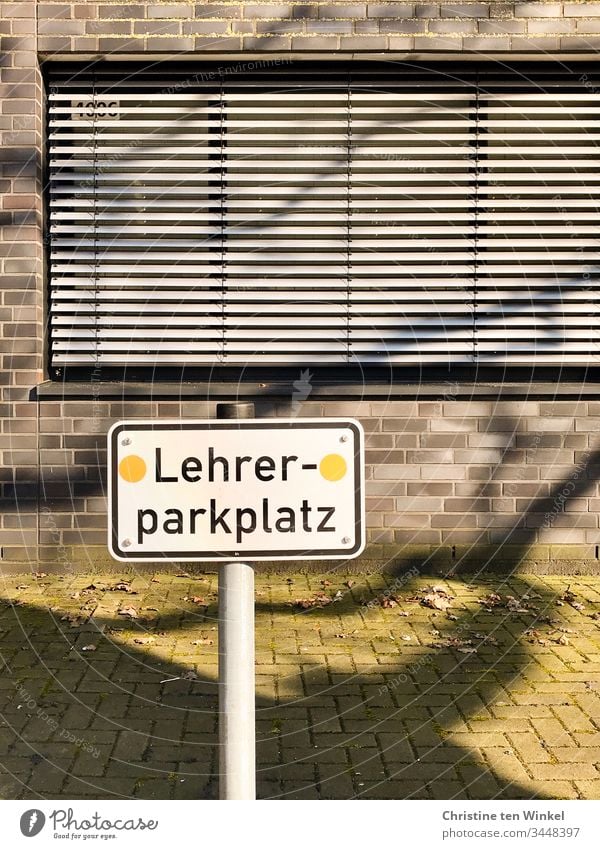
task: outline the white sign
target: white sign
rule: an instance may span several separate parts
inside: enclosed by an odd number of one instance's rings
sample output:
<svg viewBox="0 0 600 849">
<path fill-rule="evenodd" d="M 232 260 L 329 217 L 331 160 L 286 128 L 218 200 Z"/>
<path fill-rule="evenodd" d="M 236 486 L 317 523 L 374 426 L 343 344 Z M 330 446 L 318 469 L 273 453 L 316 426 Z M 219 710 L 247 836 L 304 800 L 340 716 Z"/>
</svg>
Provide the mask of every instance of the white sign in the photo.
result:
<svg viewBox="0 0 600 849">
<path fill-rule="evenodd" d="M 364 480 L 363 429 L 356 420 L 310 419 L 211 420 L 207 421 L 127 421 L 114 424 L 108 435 L 109 469 L 109 551 L 118 560 L 218 561 L 223 560 L 349 559 L 358 556 L 364 548 Z"/>
</svg>

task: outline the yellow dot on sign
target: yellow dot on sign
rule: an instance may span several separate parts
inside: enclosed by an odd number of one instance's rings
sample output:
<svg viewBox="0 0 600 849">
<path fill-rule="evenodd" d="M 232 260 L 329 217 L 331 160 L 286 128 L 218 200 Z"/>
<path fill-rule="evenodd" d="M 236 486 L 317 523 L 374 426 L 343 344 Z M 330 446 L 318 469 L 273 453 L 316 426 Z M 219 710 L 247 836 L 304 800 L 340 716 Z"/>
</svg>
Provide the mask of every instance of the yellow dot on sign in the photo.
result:
<svg viewBox="0 0 600 849">
<path fill-rule="evenodd" d="M 146 473 L 147 469 L 145 461 L 140 457 L 136 455 L 129 455 L 122 459 L 119 465 L 119 474 L 126 482 L 136 483 L 143 479 Z"/>
<path fill-rule="evenodd" d="M 345 476 L 347 469 L 347 465 L 345 459 L 338 454 L 329 454 L 322 458 L 320 463 L 319 470 L 323 478 L 332 482 L 341 480 Z"/>
</svg>

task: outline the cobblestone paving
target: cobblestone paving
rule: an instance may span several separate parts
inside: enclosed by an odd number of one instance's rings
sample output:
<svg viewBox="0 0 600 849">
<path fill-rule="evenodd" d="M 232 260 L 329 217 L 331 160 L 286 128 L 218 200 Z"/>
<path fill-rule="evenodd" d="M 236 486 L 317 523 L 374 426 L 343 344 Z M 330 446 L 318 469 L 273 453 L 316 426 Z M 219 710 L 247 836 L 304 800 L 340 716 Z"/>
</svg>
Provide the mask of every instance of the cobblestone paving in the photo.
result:
<svg viewBox="0 0 600 849">
<path fill-rule="evenodd" d="M 395 799 L 600 798 L 600 579 L 588 577 L 426 578 L 413 572 L 400 576 L 257 576 L 257 742 L 259 795 L 264 798 L 390 798 Z M 217 793 L 217 701 L 216 576 L 160 574 L 120 580 L 113 575 L 4 577 L 0 597 L 0 798 L 214 798 Z"/>
</svg>

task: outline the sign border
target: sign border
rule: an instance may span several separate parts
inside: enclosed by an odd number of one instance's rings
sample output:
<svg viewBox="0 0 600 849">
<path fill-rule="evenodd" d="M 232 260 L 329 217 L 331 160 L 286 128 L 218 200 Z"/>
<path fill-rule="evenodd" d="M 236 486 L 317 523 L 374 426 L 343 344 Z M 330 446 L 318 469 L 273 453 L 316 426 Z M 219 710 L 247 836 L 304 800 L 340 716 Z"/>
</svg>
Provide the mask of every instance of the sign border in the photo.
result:
<svg viewBox="0 0 600 849">
<path fill-rule="evenodd" d="M 364 429 L 357 419 L 309 418 L 282 418 L 278 419 L 182 420 L 123 420 L 113 424 L 107 434 L 108 450 L 107 462 L 108 470 L 108 549 L 113 558 L 121 562 L 153 562 L 163 560 L 174 562 L 209 562 L 301 560 L 337 560 L 352 559 L 361 555 L 366 543 L 365 527 L 364 470 Z M 296 550 L 283 553 L 267 550 L 246 551 L 200 552 L 185 555 L 180 552 L 126 552 L 120 548 L 118 538 L 118 472 L 116 460 L 118 453 L 117 439 L 121 434 L 130 430 L 258 430 L 271 429 L 276 425 L 281 429 L 336 428 L 344 427 L 353 430 L 355 438 L 354 473 L 357 486 L 355 490 L 355 546 L 350 549 L 333 549 L 323 552 Z"/>
</svg>

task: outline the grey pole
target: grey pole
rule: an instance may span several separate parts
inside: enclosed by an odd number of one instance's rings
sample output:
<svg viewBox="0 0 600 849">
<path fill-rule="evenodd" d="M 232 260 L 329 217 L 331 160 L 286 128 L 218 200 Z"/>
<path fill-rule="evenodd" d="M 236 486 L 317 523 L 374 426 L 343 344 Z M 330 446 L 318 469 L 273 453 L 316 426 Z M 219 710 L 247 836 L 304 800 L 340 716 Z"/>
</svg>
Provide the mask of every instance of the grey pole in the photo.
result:
<svg viewBox="0 0 600 849">
<path fill-rule="evenodd" d="M 254 800 L 256 796 L 255 733 L 255 649 L 254 626 L 254 571 L 252 565 L 235 561 L 220 566 L 218 591 L 219 609 L 219 793 L 221 800 Z M 217 404 L 217 419 L 241 419 L 254 417 L 254 404 L 250 402 Z"/>
</svg>

